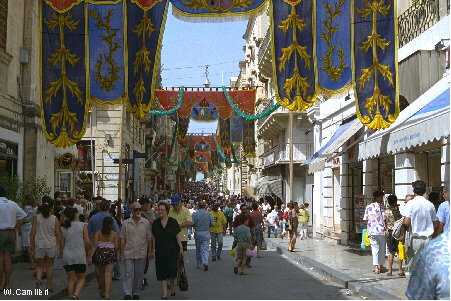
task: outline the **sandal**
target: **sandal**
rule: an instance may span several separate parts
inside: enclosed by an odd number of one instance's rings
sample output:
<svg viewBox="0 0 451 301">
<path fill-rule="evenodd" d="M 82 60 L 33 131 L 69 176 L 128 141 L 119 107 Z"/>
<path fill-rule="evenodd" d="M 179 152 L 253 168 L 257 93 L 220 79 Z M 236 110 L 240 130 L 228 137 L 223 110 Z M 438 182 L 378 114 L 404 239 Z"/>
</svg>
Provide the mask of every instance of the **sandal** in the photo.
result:
<svg viewBox="0 0 451 301">
<path fill-rule="evenodd" d="M 100 291 L 100 296 L 103 298 L 107 297 L 106 296 L 106 294 L 101 292 Z"/>
<path fill-rule="evenodd" d="M 171 292 L 170 296 L 171 294 L 171 298 L 175 298 L 176 293 L 175 292 Z"/>
<path fill-rule="evenodd" d="M 244 272 L 240 272 L 239 275 L 248 275 Z"/>
<path fill-rule="evenodd" d="M 238 267 L 234 267 L 234 273 L 237 274 L 238 274 Z"/>
<path fill-rule="evenodd" d="M 387 275 L 388 276 L 392 276 L 392 272 L 387 272 L 386 276 Z"/>
<path fill-rule="evenodd" d="M 402 276 L 401 277 L 405 276 L 405 273 L 403 272 L 399 273 L 398 272 L 398 276 Z"/>
<path fill-rule="evenodd" d="M 31 267 L 27 266 L 26 269 L 29 270 L 34 270 L 35 268 L 36 267 Z"/>
<path fill-rule="evenodd" d="M 77 295 L 74 294 L 71 298 L 71 300 L 78 300 L 79 299 Z"/>
</svg>

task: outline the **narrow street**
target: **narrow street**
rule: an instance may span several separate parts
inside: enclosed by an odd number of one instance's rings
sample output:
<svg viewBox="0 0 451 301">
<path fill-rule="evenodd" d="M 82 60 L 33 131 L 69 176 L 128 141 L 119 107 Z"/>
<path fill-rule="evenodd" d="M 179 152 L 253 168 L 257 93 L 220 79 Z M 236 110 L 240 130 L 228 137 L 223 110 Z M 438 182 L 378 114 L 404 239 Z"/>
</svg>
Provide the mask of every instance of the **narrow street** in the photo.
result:
<svg viewBox="0 0 451 301">
<path fill-rule="evenodd" d="M 209 270 L 206 272 L 200 269 L 196 269 L 194 240 L 190 240 L 188 244 L 188 251 L 185 256 L 187 273 L 189 285 L 189 292 L 180 292 L 177 287 L 175 299 L 186 300 L 231 300 L 254 299 L 258 300 L 271 299 L 291 300 L 300 299 L 319 299 L 340 300 L 344 299 L 355 300 L 360 298 L 346 294 L 348 290 L 333 282 L 301 266 L 283 255 L 278 254 L 275 249 L 269 249 L 261 252 L 262 258 L 252 258 L 252 268 L 246 268 L 247 277 L 233 274 L 234 259 L 229 255 L 233 239 L 227 235 L 224 240 L 224 250 L 220 261 L 209 262 Z M 148 273 L 148 284 L 140 294 L 140 299 L 161 299 L 162 293 L 161 284 L 156 280 L 154 264 L 152 261 Z M 79 298 L 95 300 L 100 298 L 96 280 L 92 279 L 85 286 Z M 123 299 L 122 278 L 118 281 L 113 281 L 110 295 L 112 299 Z"/>
</svg>

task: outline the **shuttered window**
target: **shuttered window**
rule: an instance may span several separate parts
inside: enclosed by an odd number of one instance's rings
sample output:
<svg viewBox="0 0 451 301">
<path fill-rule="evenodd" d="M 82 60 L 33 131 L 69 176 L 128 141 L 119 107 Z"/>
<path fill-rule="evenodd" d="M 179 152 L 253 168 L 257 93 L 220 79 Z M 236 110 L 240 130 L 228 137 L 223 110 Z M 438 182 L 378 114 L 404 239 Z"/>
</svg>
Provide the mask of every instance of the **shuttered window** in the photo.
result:
<svg viewBox="0 0 451 301">
<path fill-rule="evenodd" d="M 0 49 L 6 50 L 7 27 L 7 20 L 8 10 L 7 12 L 8 6 L 8 0 L 0 0 Z"/>
</svg>

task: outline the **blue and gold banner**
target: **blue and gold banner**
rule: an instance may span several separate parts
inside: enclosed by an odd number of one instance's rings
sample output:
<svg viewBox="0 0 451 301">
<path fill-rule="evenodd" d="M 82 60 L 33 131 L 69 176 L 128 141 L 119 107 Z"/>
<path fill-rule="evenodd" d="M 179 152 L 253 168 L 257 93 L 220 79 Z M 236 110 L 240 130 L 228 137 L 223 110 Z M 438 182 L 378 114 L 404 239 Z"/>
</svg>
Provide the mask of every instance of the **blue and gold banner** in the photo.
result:
<svg viewBox="0 0 451 301">
<path fill-rule="evenodd" d="M 244 118 L 242 118 L 239 114 L 234 111 L 233 110 L 231 118 L 230 116 L 231 132 L 231 138 L 232 142 L 238 143 L 242 142 L 243 135 L 242 134 L 242 123 Z"/>
<path fill-rule="evenodd" d="M 68 147 L 73 145 L 84 136 L 88 119 L 89 103 L 86 98 L 87 93 L 86 74 L 85 66 L 87 65 L 86 58 L 84 10 L 84 6 L 78 1 L 66 1 L 66 3 L 59 3 L 59 1 L 48 2 L 41 0 L 39 4 L 39 30 L 41 34 L 39 42 L 40 52 L 41 108 L 42 127 L 45 137 L 54 145 L 58 147 Z"/>
<path fill-rule="evenodd" d="M 219 164 L 219 158 L 218 151 L 216 150 L 211 150 L 211 165 L 214 166 L 218 166 Z"/>
<path fill-rule="evenodd" d="M 157 0 L 153 1 L 139 0 L 129 0 L 127 3 L 126 19 L 124 23 L 124 29 L 126 26 L 126 58 L 129 67 L 126 73 L 126 80 L 127 104 L 129 109 L 138 119 L 142 119 L 150 110 L 152 106 L 154 98 L 155 85 L 162 42 L 165 22 L 168 8 L 169 0 Z"/>
<path fill-rule="evenodd" d="M 249 157 L 254 156 L 255 154 L 255 127 L 254 120 L 243 120 L 243 144 L 244 154 Z"/>
<path fill-rule="evenodd" d="M 225 119 L 219 118 L 219 134 L 220 138 L 219 145 L 223 151 L 227 149 L 231 146 L 230 123 L 230 118 Z"/>
<path fill-rule="evenodd" d="M 179 140 L 185 140 L 186 134 L 187 134 L 188 126 L 190 118 L 189 117 L 185 118 L 178 116 L 177 129 L 177 136 Z"/>
<path fill-rule="evenodd" d="M 109 5 L 107 1 L 90 1 L 93 3 L 88 3 L 88 13 L 86 14 L 88 22 L 86 34 L 88 39 L 89 53 L 89 74 L 90 98 L 91 102 L 102 105 L 113 105 L 123 103 L 125 99 L 125 75 L 124 52 L 124 2 L 120 1 L 115 1 Z"/>
<path fill-rule="evenodd" d="M 276 99 L 282 106 L 294 111 L 303 111 L 310 107 L 316 99 L 317 93 L 316 89 L 317 75 L 316 68 L 315 27 L 314 10 L 312 10 L 316 5 L 316 0 L 270 0 L 271 36 L 274 86 Z"/>
<path fill-rule="evenodd" d="M 352 0 L 353 19 L 352 26 L 354 42 L 352 54 L 353 68 L 353 78 L 357 116 L 365 126 L 377 130 L 387 128 L 395 121 L 399 114 L 398 70 L 397 47 L 397 9 L 395 0 Z"/>
<path fill-rule="evenodd" d="M 352 81 L 351 56 L 351 17 L 350 0 L 318 0 L 316 10 L 316 49 L 317 57 L 318 79 L 319 88 L 327 95 L 342 93 L 350 89 L 350 85 Z"/>
<path fill-rule="evenodd" d="M 266 0 L 217 0 L 171 0 L 173 15 L 179 19 L 191 22 L 200 22 L 204 21 L 211 22 L 220 22 L 237 21 L 247 19 L 249 19 L 251 15 L 254 15 L 264 11 L 266 7 Z"/>
</svg>

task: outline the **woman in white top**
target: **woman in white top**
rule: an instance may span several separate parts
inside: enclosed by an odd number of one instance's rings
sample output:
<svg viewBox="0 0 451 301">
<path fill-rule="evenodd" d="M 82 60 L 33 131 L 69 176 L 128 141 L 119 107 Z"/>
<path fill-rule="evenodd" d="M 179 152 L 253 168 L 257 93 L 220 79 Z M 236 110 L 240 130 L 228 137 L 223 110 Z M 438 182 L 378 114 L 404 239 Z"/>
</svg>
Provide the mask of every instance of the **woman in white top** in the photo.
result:
<svg viewBox="0 0 451 301">
<path fill-rule="evenodd" d="M 32 215 L 36 212 L 37 208 L 37 203 L 35 197 L 31 194 L 27 194 L 25 197 L 26 206 L 22 209 L 26 212 L 27 216 L 19 234 L 21 234 L 22 240 L 22 247 L 28 249 L 30 245 L 30 236 L 32 228 Z M 29 270 L 35 270 L 35 262 L 32 254 L 28 253 L 30 264 L 27 268 Z"/>
<path fill-rule="evenodd" d="M 42 207 L 41 214 L 39 214 L 33 222 L 32 229 L 30 236 L 30 243 L 29 252 L 34 253 L 37 260 L 37 272 L 36 289 L 42 289 L 41 279 L 44 269 L 44 264 L 46 269 L 46 288 L 52 293 L 51 287 L 53 275 L 54 258 L 57 252 L 57 246 L 61 239 L 61 233 L 59 221 L 53 214 L 54 200 L 47 196 L 42 197 Z"/>
<path fill-rule="evenodd" d="M 60 246 L 60 254 L 62 254 L 62 263 L 67 274 L 68 278 L 68 294 L 71 300 L 78 300 L 78 297 L 85 283 L 86 273 L 86 256 L 89 251 L 90 241 L 87 229 L 82 222 L 77 222 L 78 209 L 73 208 L 66 208 L 64 212 L 65 219 L 62 226 L 62 240 Z"/>
</svg>

